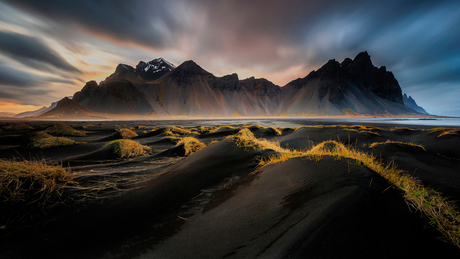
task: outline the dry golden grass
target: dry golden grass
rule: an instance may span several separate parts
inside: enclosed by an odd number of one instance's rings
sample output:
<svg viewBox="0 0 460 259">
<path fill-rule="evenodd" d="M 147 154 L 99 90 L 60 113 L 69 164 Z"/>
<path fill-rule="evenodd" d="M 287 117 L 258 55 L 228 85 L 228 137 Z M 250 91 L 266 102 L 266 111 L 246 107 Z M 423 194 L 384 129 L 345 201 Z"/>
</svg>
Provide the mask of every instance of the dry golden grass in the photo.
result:
<svg viewBox="0 0 460 259">
<path fill-rule="evenodd" d="M 184 145 L 185 153 L 186 156 L 194 153 L 205 147 L 205 144 L 193 137 L 183 137 L 185 138 L 181 138 L 177 144 L 178 145 L 182 144 Z"/>
<path fill-rule="evenodd" d="M 459 130 L 457 129 L 451 129 L 453 130 L 449 130 L 441 132 L 438 136 L 439 137 L 445 136 L 448 135 L 458 135 Z"/>
<path fill-rule="evenodd" d="M 374 156 L 346 146 L 341 143 L 334 141 L 326 141 L 319 144 L 307 151 L 293 151 L 286 150 L 278 155 L 260 161 L 259 167 L 282 162 L 295 157 L 307 157 L 318 160 L 323 156 L 335 156 L 337 159 L 346 158 L 354 159 L 357 164 L 361 164 L 376 172 L 389 181 L 390 186 L 394 186 L 403 192 L 404 197 L 411 207 L 424 213 L 430 220 L 430 224 L 438 229 L 446 238 L 451 243 L 460 248 L 460 214 L 457 210 L 455 204 L 442 196 L 442 194 L 430 188 L 423 185 L 418 179 L 407 174 L 403 171 L 399 169 L 392 163 L 386 165 L 378 161 Z M 244 145 L 247 146 L 257 146 L 257 144 Z"/>
<path fill-rule="evenodd" d="M 275 133 L 275 135 L 280 136 L 282 135 L 282 133 L 280 129 L 275 127 L 270 126 L 269 129 L 272 129 Z"/>
<path fill-rule="evenodd" d="M 1 214 L 1 219 L 3 224 L 13 223 L 21 221 L 25 217 L 32 217 L 37 213 L 42 213 L 51 208 L 59 204 L 63 203 L 65 198 L 62 194 L 64 190 L 69 184 L 73 184 L 74 175 L 69 171 L 64 169 L 60 166 L 50 165 L 43 162 L 31 161 L 21 161 L 23 162 L 0 160 L 0 195 L 1 207 L 5 209 Z"/>
<path fill-rule="evenodd" d="M 30 133 L 25 136 L 27 144 L 28 147 L 32 149 L 44 149 L 61 146 L 67 146 L 76 144 L 77 143 L 73 140 L 61 137 L 54 137 L 43 131 L 38 131 L 40 132 L 36 132 Z"/>
<path fill-rule="evenodd" d="M 95 127 L 95 126 L 91 124 L 89 124 L 82 126 L 83 129 L 92 128 L 90 127 Z"/>
<path fill-rule="evenodd" d="M 62 146 L 68 146 L 76 144 L 77 143 L 73 140 L 62 137 L 48 137 L 50 138 L 46 138 L 40 139 L 29 144 L 30 148 L 35 149 L 44 149 Z"/>
<path fill-rule="evenodd" d="M 178 127 L 172 126 L 168 126 L 164 131 L 165 134 L 168 135 L 187 135 L 191 134 L 191 131 L 182 127 L 176 126 Z"/>
<path fill-rule="evenodd" d="M 147 127 L 142 125 L 139 125 L 135 128 L 140 129 L 147 129 Z"/>
<path fill-rule="evenodd" d="M 80 131 L 76 130 L 69 126 L 61 123 L 56 123 L 48 127 L 44 130 L 45 132 L 53 135 L 68 136 L 86 136 L 86 134 Z"/>
<path fill-rule="evenodd" d="M 197 125 L 196 128 L 198 132 L 198 133 L 203 134 L 207 134 L 215 132 L 218 128 L 219 127 L 211 127 L 207 128 L 203 126 L 199 125 Z"/>
<path fill-rule="evenodd" d="M 105 145 L 114 144 L 114 152 L 116 156 L 120 158 L 124 158 L 135 157 L 149 154 L 152 150 L 150 148 L 130 139 L 121 139 L 117 140 L 114 140 Z"/>
<path fill-rule="evenodd" d="M 269 149 L 273 150 L 279 153 L 288 153 L 292 151 L 288 150 L 287 150 L 280 147 L 279 143 L 268 141 L 264 139 L 257 139 L 254 135 L 249 129 L 246 128 L 241 130 L 236 134 L 232 136 L 226 137 L 228 138 L 232 138 L 238 146 L 247 149 L 252 148 L 256 150 L 260 150 L 261 151 Z"/>
<path fill-rule="evenodd" d="M 8 131 L 26 131 L 34 129 L 32 127 L 27 125 L 23 123 L 15 122 L 12 123 L 4 126 L 3 125 L 3 130 Z"/>
<path fill-rule="evenodd" d="M 120 136 L 124 139 L 130 139 L 139 135 L 130 129 L 124 128 L 121 129 L 117 129 L 117 131 L 122 135 Z"/>
<path fill-rule="evenodd" d="M 418 147 L 426 151 L 425 147 L 421 145 L 416 143 L 406 142 L 396 141 L 388 140 L 384 142 L 375 142 L 370 145 L 369 144 L 369 148 L 373 148 L 379 145 L 394 144 L 410 146 Z"/>
</svg>

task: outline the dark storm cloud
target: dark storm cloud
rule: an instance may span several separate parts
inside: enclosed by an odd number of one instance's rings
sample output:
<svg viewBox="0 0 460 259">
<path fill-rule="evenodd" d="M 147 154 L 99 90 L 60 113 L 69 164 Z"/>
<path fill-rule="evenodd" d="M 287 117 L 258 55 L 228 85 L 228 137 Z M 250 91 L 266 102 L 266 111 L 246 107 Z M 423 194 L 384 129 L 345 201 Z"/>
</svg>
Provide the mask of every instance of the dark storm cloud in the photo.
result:
<svg viewBox="0 0 460 259">
<path fill-rule="evenodd" d="M 11 86 L 28 87 L 33 86 L 37 83 L 36 80 L 39 79 L 35 75 L 20 71 L 13 68 L 7 66 L 0 62 L 0 85 L 9 85 L 7 86 L 13 85 Z"/>
<path fill-rule="evenodd" d="M 304 66 L 302 73 L 296 76 L 303 77 L 312 69 L 316 69 L 330 59 L 334 58 L 340 61 L 347 57 L 352 58 L 362 51 L 367 50 L 376 66 L 384 65 L 394 73 L 404 91 L 409 90 L 408 94 L 417 97 L 417 92 L 427 97 L 434 97 L 440 90 L 432 86 L 438 83 L 460 84 L 460 61 L 460 1 L 403 0 L 375 1 L 365 0 L 284 0 L 241 0 L 149 1 L 145 0 L 131 1 L 88 0 L 74 1 L 42 0 L 3 0 L 22 11 L 70 31 L 77 29 L 92 36 L 121 46 L 128 42 L 160 52 L 174 51 L 180 58 L 193 59 L 211 72 L 215 71 L 247 69 L 260 72 L 271 80 L 270 75 L 282 73 L 292 68 Z M 460 92 L 449 88 L 451 100 L 460 99 Z M 67 38 L 58 32 L 53 36 L 65 44 Z M 283 85 L 288 82 L 276 82 Z M 179 63 L 184 60 L 175 60 Z"/>
<path fill-rule="evenodd" d="M 17 60 L 26 65 L 28 65 L 29 60 L 37 64 L 37 62 L 51 65 L 56 68 L 72 72 L 79 72 L 79 70 L 70 64 L 58 54 L 38 39 L 33 37 L 11 32 L 0 31 L 0 52 L 1 52 Z M 40 69 L 38 65 L 35 68 Z"/>
<path fill-rule="evenodd" d="M 74 81 L 56 77 L 46 76 L 46 77 L 26 72 L 10 67 L 6 65 L 0 61 L 0 85 L 21 88 L 25 89 L 30 88 L 41 87 L 45 86 L 49 83 L 54 83 L 75 84 Z"/>
<path fill-rule="evenodd" d="M 50 0 L 34 1 L 36 0 L 13 1 L 7 0 L 6 2 L 12 5 L 53 20 L 57 21 L 62 24 L 70 26 L 81 26 L 88 31 L 122 41 L 129 41 L 152 47 L 165 47 L 169 42 L 168 31 L 172 31 L 177 32 L 179 29 L 176 24 L 174 16 L 168 8 L 168 1 L 136 1 L 114 0 L 104 0 L 96 1 L 90 0 L 70 1 Z"/>
</svg>

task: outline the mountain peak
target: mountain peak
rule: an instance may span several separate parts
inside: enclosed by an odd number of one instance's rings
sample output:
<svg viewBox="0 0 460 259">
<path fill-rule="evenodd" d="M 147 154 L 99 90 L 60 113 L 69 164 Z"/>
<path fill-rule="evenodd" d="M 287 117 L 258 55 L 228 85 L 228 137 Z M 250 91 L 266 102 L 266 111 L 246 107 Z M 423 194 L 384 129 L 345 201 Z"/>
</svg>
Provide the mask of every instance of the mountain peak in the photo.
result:
<svg viewBox="0 0 460 259">
<path fill-rule="evenodd" d="M 210 73 L 205 70 L 200 66 L 197 64 L 192 60 L 189 60 L 184 62 L 176 68 L 173 72 L 171 76 L 174 77 L 178 77 L 200 75 L 209 75 Z"/>
<path fill-rule="evenodd" d="M 141 61 L 140 61 L 134 70 L 135 74 L 142 79 L 149 81 L 153 81 L 161 77 L 165 74 L 175 69 L 176 67 L 171 63 L 167 61 L 161 57 L 160 57 L 147 62 Z"/>
</svg>

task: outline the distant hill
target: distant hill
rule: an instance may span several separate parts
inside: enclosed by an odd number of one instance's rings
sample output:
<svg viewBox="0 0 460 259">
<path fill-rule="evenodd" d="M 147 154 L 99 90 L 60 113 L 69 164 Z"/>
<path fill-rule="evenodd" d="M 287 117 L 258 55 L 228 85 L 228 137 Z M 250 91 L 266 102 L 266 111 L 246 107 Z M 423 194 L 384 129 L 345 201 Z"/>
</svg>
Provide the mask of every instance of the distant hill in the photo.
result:
<svg viewBox="0 0 460 259">
<path fill-rule="evenodd" d="M 149 116 L 156 117 L 179 116 L 213 117 L 254 116 L 351 116 L 359 115 L 380 116 L 411 115 L 426 114 L 405 104 L 400 86 L 394 75 L 383 66 L 378 68 L 373 65 L 368 52 L 361 52 L 353 60 L 347 58 L 341 63 L 331 59 L 318 70 L 310 72 L 307 76 L 291 81 L 282 88 L 263 78 L 257 79 L 253 77 L 240 80 L 236 74 L 217 77 L 205 70 L 193 61 L 186 61 L 177 67 L 162 58 L 155 59 L 147 63 L 141 62 L 134 68 L 125 64 L 118 65 L 114 73 L 98 84 L 94 81 L 90 81 L 70 99 L 63 100 L 67 105 L 58 105 L 53 109 L 41 115 L 41 117 L 51 117 L 59 115 L 70 114 L 74 117 L 106 116 L 110 117 L 129 116 Z"/>
</svg>

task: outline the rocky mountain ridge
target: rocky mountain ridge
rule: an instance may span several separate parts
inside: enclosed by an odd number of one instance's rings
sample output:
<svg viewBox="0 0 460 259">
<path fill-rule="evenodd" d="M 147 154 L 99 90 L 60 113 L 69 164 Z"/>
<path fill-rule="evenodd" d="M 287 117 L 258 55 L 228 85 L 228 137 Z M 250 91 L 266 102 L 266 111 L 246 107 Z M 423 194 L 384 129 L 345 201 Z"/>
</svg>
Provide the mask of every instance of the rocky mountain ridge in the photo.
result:
<svg viewBox="0 0 460 259">
<path fill-rule="evenodd" d="M 81 91 L 76 93 L 71 101 L 94 114 L 112 117 L 121 116 L 148 116 L 157 117 L 180 116 L 211 117 L 256 116 L 343 116 L 362 115 L 379 116 L 412 115 L 420 113 L 404 105 L 402 91 L 394 75 L 383 66 L 378 68 L 373 65 L 368 52 L 361 52 L 353 60 L 348 58 L 340 63 L 334 60 L 330 60 L 318 70 L 310 72 L 307 76 L 292 81 L 282 87 L 276 85 L 266 79 L 252 77 L 240 80 L 236 74 L 217 77 L 202 68 L 192 60 L 186 61 L 177 67 L 161 58 L 148 62 L 139 62 L 136 68 L 123 64 L 118 65 L 114 73 L 99 84 L 94 81 L 88 82 Z M 45 112 L 44 117 L 51 115 Z"/>
</svg>

